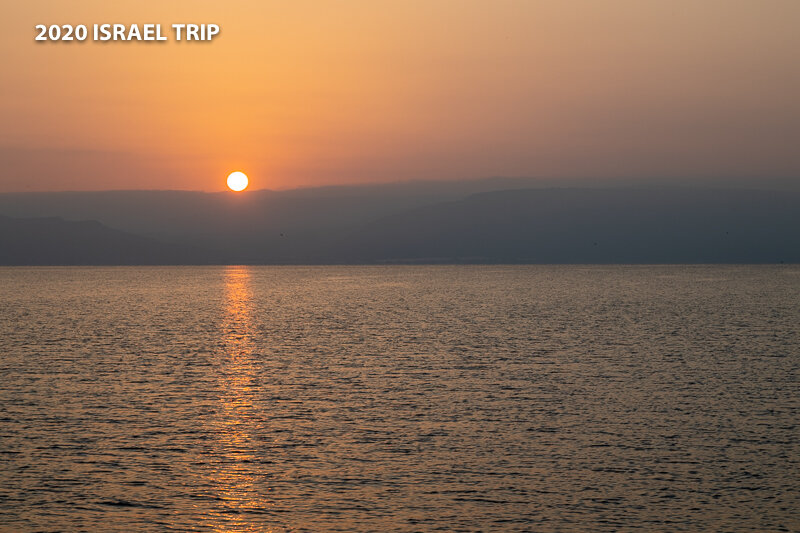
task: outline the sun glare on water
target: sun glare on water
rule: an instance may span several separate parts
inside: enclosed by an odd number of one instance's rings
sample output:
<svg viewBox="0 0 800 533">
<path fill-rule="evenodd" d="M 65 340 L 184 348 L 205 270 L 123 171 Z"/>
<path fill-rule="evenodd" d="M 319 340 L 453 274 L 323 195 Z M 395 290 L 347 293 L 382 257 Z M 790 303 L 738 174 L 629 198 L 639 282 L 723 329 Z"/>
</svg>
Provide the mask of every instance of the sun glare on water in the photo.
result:
<svg viewBox="0 0 800 533">
<path fill-rule="evenodd" d="M 241 191 L 247 188 L 249 182 L 248 178 L 244 173 L 239 171 L 235 171 L 228 175 L 227 180 L 227 184 L 229 188 L 233 191 Z"/>
</svg>

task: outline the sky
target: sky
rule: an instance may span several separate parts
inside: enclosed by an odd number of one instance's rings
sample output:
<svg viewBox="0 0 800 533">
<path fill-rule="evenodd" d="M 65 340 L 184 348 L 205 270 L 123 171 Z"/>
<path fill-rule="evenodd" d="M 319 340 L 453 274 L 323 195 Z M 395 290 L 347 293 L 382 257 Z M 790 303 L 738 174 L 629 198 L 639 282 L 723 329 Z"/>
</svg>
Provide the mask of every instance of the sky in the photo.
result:
<svg viewBox="0 0 800 533">
<path fill-rule="evenodd" d="M 800 35 L 800 2 L 793 0 L 446 0 L 251 1 L 31 0 L 4 4 L 0 38 L 0 192 L 133 189 L 223 190 L 227 173 L 237 169 L 249 174 L 252 188 L 283 189 L 325 185 L 420 180 L 463 180 L 494 176 L 569 179 L 702 180 L 797 183 L 800 178 Z M 34 41 L 36 24 L 159 23 L 164 27 L 185 22 L 218 24 L 222 31 L 212 42 L 116 43 L 43 43 Z"/>
</svg>

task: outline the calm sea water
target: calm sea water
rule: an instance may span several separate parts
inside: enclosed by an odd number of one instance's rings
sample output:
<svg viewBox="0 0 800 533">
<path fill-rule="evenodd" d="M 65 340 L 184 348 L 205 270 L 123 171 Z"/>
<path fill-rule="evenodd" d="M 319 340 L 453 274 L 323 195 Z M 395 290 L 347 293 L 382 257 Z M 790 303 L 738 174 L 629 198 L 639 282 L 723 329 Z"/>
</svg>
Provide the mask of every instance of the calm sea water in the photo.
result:
<svg viewBox="0 0 800 533">
<path fill-rule="evenodd" d="M 9 268 L 0 271 L 0 531 L 632 531 L 800 531 L 800 389 L 800 266 L 719 267 L 497 267 L 433 267 Z"/>
</svg>

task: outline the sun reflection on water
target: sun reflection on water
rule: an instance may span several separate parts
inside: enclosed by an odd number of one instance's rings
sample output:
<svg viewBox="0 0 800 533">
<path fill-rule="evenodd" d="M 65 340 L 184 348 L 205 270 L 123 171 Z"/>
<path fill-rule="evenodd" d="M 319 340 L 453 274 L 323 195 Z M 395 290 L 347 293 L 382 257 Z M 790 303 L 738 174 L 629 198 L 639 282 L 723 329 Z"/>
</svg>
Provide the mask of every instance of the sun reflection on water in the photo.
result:
<svg viewBox="0 0 800 533">
<path fill-rule="evenodd" d="M 217 437 L 215 461 L 211 482 L 215 488 L 213 497 L 219 501 L 219 505 L 207 518 L 215 531 L 263 531 L 263 521 L 259 527 L 253 523 L 252 515 L 264 515 L 272 504 L 263 498 L 264 485 L 254 474 L 253 464 L 257 461 L 255 453 L 258 419 L 255 414 L 254 397 L 257 375 L 254 357 L 252 310 L 251 270 L 248 266 L 237 267 L 229 267 L 224 271 L 225 297 L 224 315 L 222 323 L 223 367 L 221 373 L 221 404 L 218 414 L 215 433 Z"/>
</svg>

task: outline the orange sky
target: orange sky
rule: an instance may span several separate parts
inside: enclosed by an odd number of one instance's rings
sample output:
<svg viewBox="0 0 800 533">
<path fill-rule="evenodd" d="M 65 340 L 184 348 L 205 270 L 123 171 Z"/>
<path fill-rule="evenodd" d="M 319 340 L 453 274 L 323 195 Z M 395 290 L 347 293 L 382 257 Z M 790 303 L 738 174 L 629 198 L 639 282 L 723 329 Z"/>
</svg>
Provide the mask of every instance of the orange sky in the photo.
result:
<svg viewBox="0 0 800 533">
<path fill-rule="evenodd" d="M 276 1 L 208 0 L 132 1 L 29 1 L 5 5 L 0 26 L 0 191 L 158 188 L 222 190 L 227 172 L 238 169 L 249 173 L 253 188 L 291 188 L 300 186 L 421 179 L 462 179 L 492 176 L 592 177 L 800 177 L 800 30 L 800 2 L 793 0 L 534 0 Z M 35 43 L 35 24 L 151 23 L 209 22 L 221 25 L 221 34 L 211 43 Z"/>
</svg>

